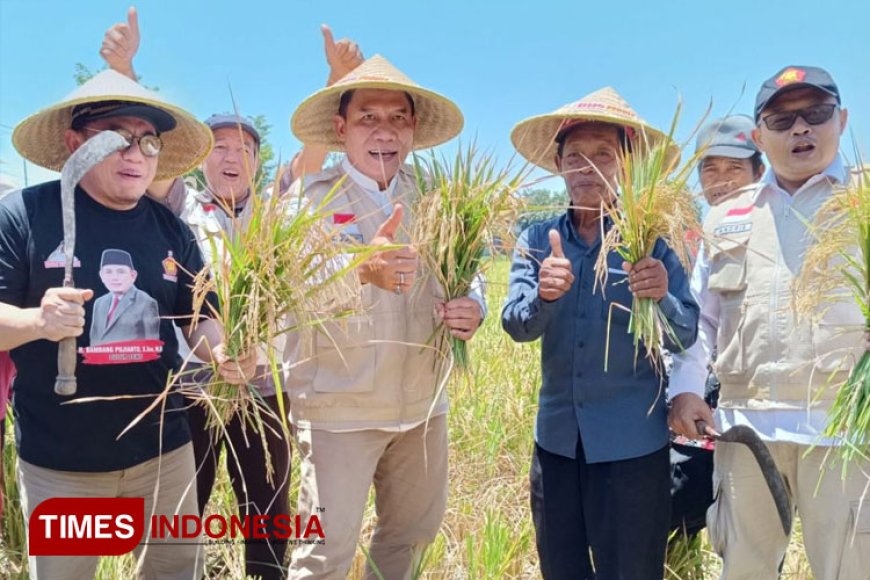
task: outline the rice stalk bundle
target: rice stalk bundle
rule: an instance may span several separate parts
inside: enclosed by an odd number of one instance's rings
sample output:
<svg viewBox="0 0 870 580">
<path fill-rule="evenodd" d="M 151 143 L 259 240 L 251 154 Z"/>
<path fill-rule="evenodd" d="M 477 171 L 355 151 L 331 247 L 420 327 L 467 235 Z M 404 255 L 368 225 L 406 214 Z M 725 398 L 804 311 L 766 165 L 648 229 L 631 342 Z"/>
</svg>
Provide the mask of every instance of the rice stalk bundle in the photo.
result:
<svg viewBox="0 0 870 580">
<path fill-rule="evenodd" d="M 859 163 L 849 185 L 839 190 L 821 206 L 809 228 L 816 241 L 806 252 L 801 272 L 795 280 L 793 290 L 795 311 L 798 315 L 813 318 L 821 317 L 832 303 L 854 301 L 863 315 L 865 329 L 870 332 L 870 168 Z M 838 391 L 831 407 L 825 436 L 839 439 L 842 443 L 838 449 L 844 469 L 855 459 L 866 459 L 870 454 L 870 352 L 865 350 L 842 384 L 832 385 Z"/>
<path fill-rule="evenodd" d="M 631 153 L 626 154 L 620 164 L 613 203 L 603 205 L 603 211 L 613 225 L 607 232 L 602 232 L 602 243 L 595 267 L 597 287 L 605 288 L 608 274 L 608 254 L 614 251 L 632 265 L 652 254 L 656 241 L 662 239 L 674 250 L 685 270 L 691 272 L 692 253 L 688 241 L 700 231 L 699 214 L 695 199 L 688 187 L 688 182 L 696 166 L 698 153 L 681 165 L 675 151 L 673 136 L 679 114 L 678 110 L 667 139 L 651 142 L 642 131 Z M 661 347 L 665 336 L 679 346 L 677 337 L 657 301 L 650 298 L 633 298 L 628 330 L 633 336 L 636 360 L 642 344 L 645 349 L 645 356 L 661 371 Z M 608 349 L 611 325 L 608 319 L 607 339 Z M 605 354 L 605 371 L 608 365 L 608 358 Z"/>
<path fill-rule="evenodd" d="M 524 177 L 524 171 L 515 172 L 508 166 L 499 168 L 492 156 L 479 153 L 473 144 L 464 149 L 460 146 L 452 162 L 432 154 L 429 159 L 414 158 L 417 182 L 421 195 L 413 207 L 414 222 L 411 235 L 425 270 L 432 275 L 444 290 L 446 301 L 469 295 L 473 287 L 482 280 L 488 256 L 500 253 L 512 244 L 514 222 L 521 206 L 517 193 Z M 470 361 L 467 343 L 452 336 L 442 324 L 436 331 L 439 352 L 444 352 L 444 341 L 448 340 L 454 367 L 464 372 L 469 369 Z"/>
<path fill-rule="evenodd" d="M 327 206 L 342 186 L 340 181 L 321 202 L 316 204 L 303 197 L 301 190 L 285 197 L 253 195 L 247 202 L 252 205 L 244 224 L 237 217 L 231 232 L 222 231 L 210 238 L 212 261 L 194 280 L 194 298 L 195 320 L 201 313 L 218 319 L 224 327 L 226 355 L 230 357 L 239 357 L 256 350 L 266 355 L 277 390 L 282 419 L 286 420 L 279 378 L 280 354 L 272 346 L 277 338 L 286 332 L 299 332 L 309 337 L 326 322 L 349 315 L 359 309 L 359 294 L 353 271 L 371 252 L 366 248 L 339 243 L 341 226 L 326 225 L 331 214 Z M 202 403 L 210 409 L 208 426 L 219 429 L 238 413 L 262 435 L 262 423 L 259 419 L 260 407 L 267 411 L 256 388 L 251 385 L 240 386 L 225 384 L 215 372 L 214 383 L 205 388 Z M 207 299 L 215 295 L 217 308 Z"/>
</svg>

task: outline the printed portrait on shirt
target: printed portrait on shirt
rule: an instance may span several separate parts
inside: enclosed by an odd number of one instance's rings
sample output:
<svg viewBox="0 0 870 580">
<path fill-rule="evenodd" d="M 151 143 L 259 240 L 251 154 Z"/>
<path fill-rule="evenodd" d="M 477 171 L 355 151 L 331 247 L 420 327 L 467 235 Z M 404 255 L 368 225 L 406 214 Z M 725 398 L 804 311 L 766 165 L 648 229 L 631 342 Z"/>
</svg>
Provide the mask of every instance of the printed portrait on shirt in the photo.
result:
<svg viewBox="0 0 870 580">
<path fill-rule="evenodd" d="M 131 353 L 144 345 L 159 341 L 160 321 L 158 303 L 150 295 L 136 287 L 137 273 L 130 253 L 119 249 L 105 249 L 102 254 L 99 273 L 101 281 L 108 291 L 95 300 L 90 330 L 90 347 L 85 351 L 90 351 L 97 347 L 108 345 L 123 346 L 125 352 Z M 134 358 L 129 360 L 119 360 L 116 362 L 143 362 Z M 112 364 L 108 361 L 99 362 L 93 360 L 91 364 Z"/>
</svg>

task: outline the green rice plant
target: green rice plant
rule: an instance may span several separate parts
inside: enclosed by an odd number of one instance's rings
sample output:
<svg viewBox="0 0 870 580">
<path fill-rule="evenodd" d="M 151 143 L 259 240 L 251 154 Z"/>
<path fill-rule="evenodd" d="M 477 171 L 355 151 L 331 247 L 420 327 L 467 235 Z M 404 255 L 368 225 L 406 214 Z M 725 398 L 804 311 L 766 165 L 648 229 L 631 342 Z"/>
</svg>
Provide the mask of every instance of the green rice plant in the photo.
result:
<svg viewBox="0 0 870 580">
<path fill-rule="evenodd" d="M 683 530 L 676 530 L 671 533 L 668 539 L 665 569 L 665 580 L 704 580 L 709 577 L 708 572 L 711 567 L 711 560 L 715 558 L 703 535 L 699 533 L 692 536 L 687 535 Z"/>
<path fill-rule="evenodd" d="M 16 480 L 16 457 L 14 441 L 14 418 L 11 409 L 6 416 L 6 444 L 2 451 L 3 487 L 2 524 L 0 528 L 0 544 L 4 549 L 0 550 L 0 578 L 27 578 L 27 563 L 25 519 L 22 511 L 19 492 Z"/>
<path fill-rule="evenodd" d="M 473 579 L 492 580 L 508 577 L 517 556 L 529 548 L 530 539 L 528 535 L 518 534 L 508 522 L 504 521 L 503 516 L 495 510 L 488 509 L 484 513 L 484 522 L 483 527 L 478 535 L 470 535 L 465 538 L 468 577 Z"/>
<path fill-rule="evenodd" d="M 445 292 L 447 301 L 468 295 L 476 281 L 483 275 L 487 256 L 505 247 L 512 238 L 512 225 L 518 213 L 520 204 L 517 192 L 523 181 L 525 171 L 513 172 L 510 167 L 498 168 L 493 157 L 478 152 L 474 144 L 464 149 L 460 146 L 452 163 L 434 154 L 427 160 L 414 156 L 417 183 L 421 194 L 413 210 L 414 220 L 412 236 L 426 270 L 432 273 Z M 442 325 L 438 331 L 440 342 L 449 341 L 454 367 L 464 372 L 468 370 L 470 362 L 466 342 L 446 333 Z M 445 351 L 439 343 L 439 351 Z"/>
<path fill-rule="evenodd" d="M 668 137 L 654 142 L 641 132 L 639 141 L 621 162 L 614 193 L 615 203 L 603 205 L 603 211 L 612 223 L 612 228 L 602 235 L 602 245 L 595 265 L 596 285 L 605 288 L 608 274 L 608 254 L 614 250 L 627 262 L 634 264 L 651 254 L 658 239 L 664 240 L 675 252 L 686 271 L 691 271 L 691 255 L 687 241 L 691 232 L 701 231 L 695 200 L 688 187 L 688 182 L 694 171 L 698 157 L 697 153 L 680 166 L 673 137 L 679 115 L 678 107 Z M 660 369 L 660 350 L 664 336 L 679 345 L 679 341 L 657 302 L 650 298 L 633 298 L 628 331 L 633 334 L 636 358 L 641 344 L 645 347 L 647 357 Z M 608 344 L 611 325 L 608 320 Z M 609 359 L 605 354 L 605 370 Z"/>
<path fill-rule="evenodd" d="M 816 242 L 808 248 L 800 274 L 795 280 L 793 290 L 796 314 L 818 319 L 832 303 L 853 301 L 860 308 L 866 330 L 870 333 L 870 168 L 862 164 L 858 155 L 858 166 L 849 185 L 836 191 L 820 208 L 809 228 Z M 844 473 L 850 461 L 870 458 L 870 352 L 865 350 L 843 383 L 831 385 L 838 390 L 829 412 L 829 420 L 824 435 L 840 439 L 842 443 L 837 449 L 842 460 Z"/>
</svg>

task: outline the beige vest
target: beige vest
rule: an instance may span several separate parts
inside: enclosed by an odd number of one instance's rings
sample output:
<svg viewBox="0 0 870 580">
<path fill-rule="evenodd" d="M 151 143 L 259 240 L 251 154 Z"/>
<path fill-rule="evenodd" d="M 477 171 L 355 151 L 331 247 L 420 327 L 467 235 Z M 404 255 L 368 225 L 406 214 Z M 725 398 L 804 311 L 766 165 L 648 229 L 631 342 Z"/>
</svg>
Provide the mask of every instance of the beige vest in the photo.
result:
<svg viewBox="0 0 870 580">
<path fill-rule="evenodd" d="M 291 418 L 296 425 L 328 429 L 393 428 L 446 411 L 446 391 L 442 390 L 437 402 L 433 403 L 440 384 L 439 374 L 443 374 L 443 359 L 437 356 L 432 338 L 436 328 L 435 305 L 443 300 L 443 290 L 431 279 L 418 272 L 415 291 L 407 295 L 397 295 L 369 284 L 360 287 L 363 309 L 360 314 L 328 323 L 323 331 L 317 331 L 309 345 L 302 335 L 288 334 L 285 358 L 288 367 L 286 384 L 291 400 Z M 368 243 L 388 215 L 363 189 L 348 178 L 341 185 L 340 193 L 332 198 L 328 206 L 334 221 L 344 221 L 352 217 L 354 224 L 343 230 L 344 234 Z M 406 166 L 397 174 L 396 200 L 405 206 L 403 231 L 399 231 L 398 241 L 407 241 L 407 231 L 412 219 L 410 213 L 418 193 L 412 169 Z M 345 174 L 339 165 L 305 179 L 304 195 L 319 204 Z M 289 195 L 298 195 L 298 181 Z"/>
<path fill-rule="evenodd" d="M 763 192 L 764 184 L 758 184 L 711 209 L 705 221 L 705 245 L 710 266 L 708 289 L 719 296 L 718 358 L 714 367 L 722 386 L 719 404 L 724 407 L 764 409 L 768 408 L 803 409 L 811 402 L 824 406 L 835 397 L 836 391 L 828 386 L 843 381 L 860 355 L 863 316 L 853 301 L 829 304 L 822 318 L 816 323 L 797 318 L 792 308 L 792 284 L 802 265 L 805 252 L 812 239 L 805 224 L 811 223 L 820 205 L 833 194 L 828 177 L 817 176 L 793 196 L 791 204 L 780 195 Z"/>
</svg>

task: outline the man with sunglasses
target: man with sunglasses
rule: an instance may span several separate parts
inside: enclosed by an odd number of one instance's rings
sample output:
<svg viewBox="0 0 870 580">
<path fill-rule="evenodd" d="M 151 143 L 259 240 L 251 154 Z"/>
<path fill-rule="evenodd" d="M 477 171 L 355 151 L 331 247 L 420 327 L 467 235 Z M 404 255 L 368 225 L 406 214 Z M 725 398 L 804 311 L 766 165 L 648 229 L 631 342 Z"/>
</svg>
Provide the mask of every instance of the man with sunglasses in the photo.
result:
<svg viewBox="0 0 870 580">
<path fill-rule="evenodd" d="M 800 516 L 808 559 L 816 579 L 866 580 L 870 564 L 870 510 L 862 506 L 870 461 L 856 461 L 844 475 L 824 462 L 835 441 L 819 436 L 827 424 L 827 411 L 837 391 L 833 386 L 845 378 L 864 345 L 862 340 L 863 314 L 850 302 L 831 303 L 819 321 L 797 319 L 792 312 L 792 282 L 803 266 L 804 254 L 813 240 L 807 228 L 821 205 L 848 181 L 848 172 L 837 149 L 848 118 L 837 85 L 827 72 L 817 67 L 787 66 L 764 83 L 756 97 L 754 139 L 772 166 L 757 185 L 712 208 L 705 222 L 706 252 L 697 261 L 691 285 L 702 307 L 697 344 L 676 357 L 670 386 L 673 403 L 669 424 L 677 434 L 698 438 L 697 420 L 713 425 L 713 415 L 702 398 L 710 352 L 719 349 L 715 369 L 722 386 L 715 424 L 721 432 L 737 424 L 751 427 L 766 441 L 788 487 L 792 507 Z M 717 442 L 714 458 L 714 492 L 717 499 L 706 515 L 711 542 L 724 559 L 722 579 L 775 579 L 788 545 L 764 479 L 747 448 L 738 444 Z"/>
</svg>

